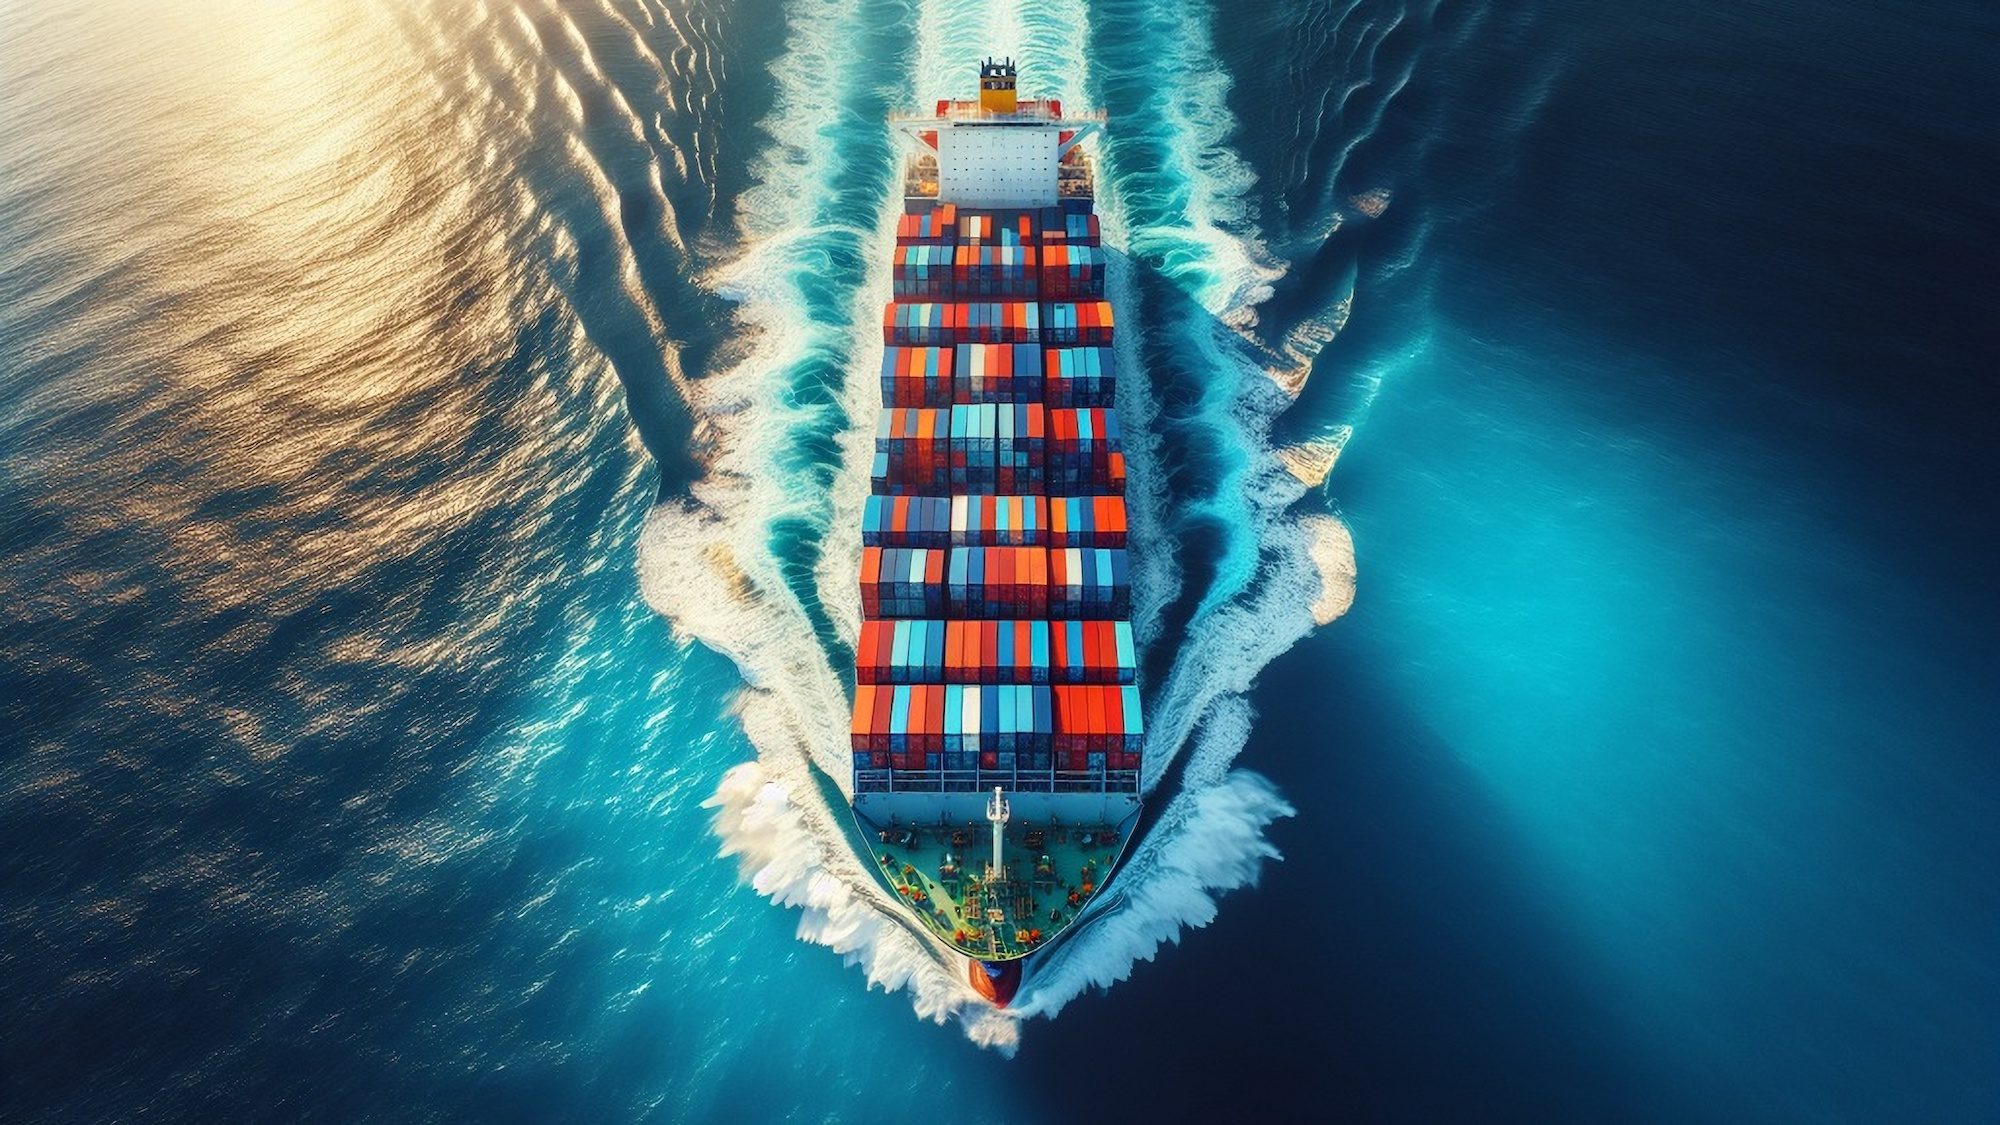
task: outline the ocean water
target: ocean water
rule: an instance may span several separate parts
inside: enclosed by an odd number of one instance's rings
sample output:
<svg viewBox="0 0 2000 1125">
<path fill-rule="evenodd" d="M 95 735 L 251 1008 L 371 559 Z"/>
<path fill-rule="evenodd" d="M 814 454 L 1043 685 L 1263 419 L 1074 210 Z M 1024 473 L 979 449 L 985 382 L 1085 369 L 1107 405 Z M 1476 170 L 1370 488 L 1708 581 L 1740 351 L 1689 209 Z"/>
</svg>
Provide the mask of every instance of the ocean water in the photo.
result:
<svg viewBox="0 0 2000 1125">
<path fill-rule="evenodd" d="M 1991 1120 L 2000 1115 L 2000 714 L 1990 457 L 2000 20 L 1990 6 L 1471 4 L 758 0 L 375 4 L 225 2 L 0 7 L 0 1116 L 10 1120 L 899 1120 L 946 1111 L 1004 1120 Z M 1133 432 L 1153 821 L 1091 927 L 1048 959 L 1011 1016 L 993 1016 L 896 919 L 841 845 L 838 776 L 861 465 L 897 150 L 883 114 L 963 90 L 985 53 L 1015 54 L 1026 86 L 1112 111 L 1100 171 Z M 1311 605 L 1338 581 L 1347 528 L 1359 571 L 1352 611 L 1314 631 Z M 1307 485 L 1282 468 L 1335 455 L 1331 475 Z"/>
</svg>

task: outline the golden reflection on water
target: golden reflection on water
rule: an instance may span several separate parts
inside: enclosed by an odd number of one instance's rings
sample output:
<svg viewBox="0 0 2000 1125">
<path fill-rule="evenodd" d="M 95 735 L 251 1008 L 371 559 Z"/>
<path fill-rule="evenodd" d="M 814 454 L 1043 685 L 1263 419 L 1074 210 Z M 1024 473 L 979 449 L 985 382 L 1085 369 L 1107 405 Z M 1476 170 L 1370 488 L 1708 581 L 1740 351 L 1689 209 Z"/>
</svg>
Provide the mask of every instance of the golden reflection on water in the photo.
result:
<svg viewBox="0 0 2000 1125">
<path fill-rule="evenodd" d="M 21 192 L 31 256 L 59 263 L 70 290 L 36 297 L 66 316 L 56 345 L 79 357 L 69 368 L 132 390 L 133 407 L 40 467 L 53 480 L 118 480 L 97 502 L 106 520 L 160 528 L 166 564 L 199 595 L 227 605 L 252 596 L 290 601 L 351 578 L 384 550 L 448 529 L 522 484 L 516 473 L 456 461 L 477 418 L 503 408 L 531 429 L 555 409 L 542 384 L 501 407 L 461 372 L 510 350 L 528 293 L 509 242 L 531 213 L 471 139 L 502 133 L 473 118 L 494 102 L 451 40 L 480 31 L 478 20 L 418 5 L 235 0 L 200 4 L 0 5 L 0 108 L 11 136 L 0 150 L 0 201 Z M 261 525 L 202 508 L 219 490 L 251 490 L 273 508 Z M 289 577 L 276 587 L 245 594 L 245 574 Z M 157 447 L 159 415 L 189 441 Z M 230 648 L 258 644 L 263 626 L 253 621 Z M 344 478 L 368 479 L 342 495 Z"/>
</svg>

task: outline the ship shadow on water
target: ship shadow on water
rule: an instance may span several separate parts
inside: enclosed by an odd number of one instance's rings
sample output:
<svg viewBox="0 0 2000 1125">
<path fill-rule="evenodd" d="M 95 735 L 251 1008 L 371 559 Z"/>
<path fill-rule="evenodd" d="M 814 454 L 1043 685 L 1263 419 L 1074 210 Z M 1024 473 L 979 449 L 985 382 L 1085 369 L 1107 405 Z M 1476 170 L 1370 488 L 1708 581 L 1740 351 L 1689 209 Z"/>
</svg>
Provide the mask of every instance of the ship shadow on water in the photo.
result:
<svg viewBox="0 0 2000 1125">
<path fill-rule="evenodd" d="M 1634 1090 L 1659 1088 L 1638 1080 L 1618 1046 L 1626 1029 L 1586 955 L 1556 917 L 1498 810 L 1420 717 L 1400 709 L 1359 660 L 1335 623 L 1267 670 L 1253 696 L 1260 718 L 1238 765 L 1260 771 L 1278 785 L 1299 812 L 1270 833 L 1286 860 L 1267 865 L 1257 886 L 1226 897 L 1216 922 L 1136 971 L 1111 1003 L 1081 1003 L 1030 1037 L 1017 1061 L 1026 1089 L 1066 1089 L 1065 1115 L 1177 1120 L 1213 1114 L 1441 1121 L 1482 1096 L 1521 1119 L 1670 1119 L 1672 1107 L 1634 1103 Z M 1080 1059 L 1103 1069 L 1101 1084 L 1075 1084 Z M 1237 1078 L 1218 1096 L 1217 1073 Z"/>
<path fill-rule="evenodd" d="M 1022 1089 L 1064 1091 L 1049 1113 L 1110 1120 L 1269 1116 L 1442 1120 L 1480 1096 L 1527 1119 L 1628 1119 L 1672 1116 L 1667 1106 L 1634 1103 L 1634 1089 L 1651 1089 L 1619 1049 L 1627 1030 L 1592 961 L 1564 926 L 1501 812 L 1422 717 L 1403 709 L 1360 659 L 1345 618 L 1317 631 L 1260 672 L 1251 696 L 1259 718 L 1236 765 L 1267 775 L 1298 812 L 1268 832 L 1286 860 L 1266 865 L 1257 886 L 1224 897 L 1215 923 L 1137 967 L 1108 1003 L 1081 1002 L 1026 1035 L 1016 1066 Z M 1134 261 L 1133 277 L 1149 332 L 1143 351 L 1157 408 L 1160 544 L 1171 545 L 1180 574 L 1179 591 L 1160 611 L 1157 639 L 1141 656 L 1149 706 L 1207 617 L 1198 618 L 1237 528 L 1200 506 L 1223 483 L 1229 458 L 1203 393 L 1218 373 L 1184 361 L 1171 342 L 1206 327 L 1257 355 L 1260 346 L 1220 322 L 1160 273 Z M 1180 792 L 1191 748 L 1184 744 L 1147 802 L 1141 838 Z M 1289 512 L 1323 510 L 1318 490 L 1310 490 Z M 1353 613 L 1368 613 L 1365 586 Z"/>
</svg>

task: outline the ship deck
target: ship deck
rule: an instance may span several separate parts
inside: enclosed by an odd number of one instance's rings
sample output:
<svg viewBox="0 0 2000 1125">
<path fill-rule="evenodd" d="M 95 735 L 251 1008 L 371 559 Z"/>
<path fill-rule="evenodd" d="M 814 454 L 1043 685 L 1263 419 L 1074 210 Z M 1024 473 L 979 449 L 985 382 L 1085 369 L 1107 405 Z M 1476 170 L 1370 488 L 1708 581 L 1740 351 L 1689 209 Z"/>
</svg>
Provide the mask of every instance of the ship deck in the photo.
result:
<svg viewBox="0 0 2000 1125">
<path fill-rule="evenodd" d="M 1136 813 L 1122 825 L 1012 822 L 1005 829 L 1005 866 L 1000 880 L 986 878 L 991 856 L 991 826 L 983 822 L 879 825 L 862 817 L 876 871 L 935 935 L 967 955 L 991 961 L 1019 958 L 1048 943 L 1069 926 L 1110 875 L 1137 820 Z"/>
</svg>

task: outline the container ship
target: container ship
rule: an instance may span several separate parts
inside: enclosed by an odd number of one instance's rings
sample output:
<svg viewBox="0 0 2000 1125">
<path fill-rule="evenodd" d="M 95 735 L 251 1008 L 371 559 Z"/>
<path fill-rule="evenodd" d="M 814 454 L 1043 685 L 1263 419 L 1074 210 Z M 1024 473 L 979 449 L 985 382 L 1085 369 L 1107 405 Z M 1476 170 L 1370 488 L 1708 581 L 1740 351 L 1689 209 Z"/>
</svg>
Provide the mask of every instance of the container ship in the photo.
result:
<svg viewBox="0 0 2000 1125">
<path fill-rule="evenodd" d="M 1124 452 L 1114 400 L 1113 307 L 1105 300 L 1106 258 L 1094 209 L 1094 169 L 1081 143 L 1104 125 L 1104 113 L 1066 116 L 1058 100 L 1019 98 L 1013 59 L 981 64 L 978 99 L 938 101 L 933 114 L 893 120 L 909 143 L 896 236 L 871 477 L 862 523 L 861 608 L 851 726 L 853 811 L 876 872 L 921 926 L 964 956 L 971 985 L 1002 1008 L 1019 990 L 1024 963 L 1071 932 L 1113 871 L 1138 820 L 1142 724 L 1131 613 Z"/>
</svg>

